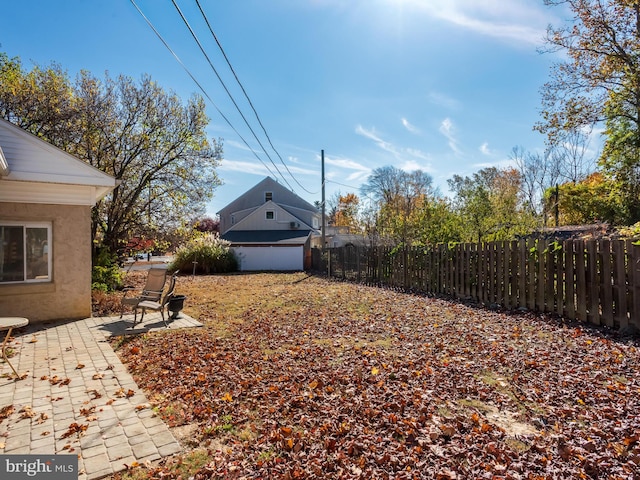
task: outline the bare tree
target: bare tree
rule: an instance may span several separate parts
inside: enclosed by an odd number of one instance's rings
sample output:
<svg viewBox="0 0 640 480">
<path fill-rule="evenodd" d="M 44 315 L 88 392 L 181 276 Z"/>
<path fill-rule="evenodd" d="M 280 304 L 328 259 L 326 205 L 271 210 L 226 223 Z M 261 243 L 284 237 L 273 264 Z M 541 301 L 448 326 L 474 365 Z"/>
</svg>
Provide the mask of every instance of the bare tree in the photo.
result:
<svg viewBox="0 0 640 480">
<path fill-rule="evenodd" d="M 544 214 L 544 206 L 543 199 L 545 191 L 556 184 L 559 180 L 561 176 L 561 158 L 556 149 L 548 148 L 543 154 L 536 152 L 534 153 L 527 151 L 521 146 L 513 147 L 510 158 L 516 165 L 521 177 L 523 194 L 525 199 L 525 204 L 532 214 L 541 218 Z"/>
<path fill-rule="evenodd" d="M 591 154 L 591 136 L 592 128 L 586 127 L 582 129 L 571 129 L 560 132 L 558 144 L 555 147 L 559 160 L 559 174 L 563 181 L 568 181 L 573 183 L 577 183 L 583 180 L 589 175 L 595 171 L 598 154 Z"/>
</svg>

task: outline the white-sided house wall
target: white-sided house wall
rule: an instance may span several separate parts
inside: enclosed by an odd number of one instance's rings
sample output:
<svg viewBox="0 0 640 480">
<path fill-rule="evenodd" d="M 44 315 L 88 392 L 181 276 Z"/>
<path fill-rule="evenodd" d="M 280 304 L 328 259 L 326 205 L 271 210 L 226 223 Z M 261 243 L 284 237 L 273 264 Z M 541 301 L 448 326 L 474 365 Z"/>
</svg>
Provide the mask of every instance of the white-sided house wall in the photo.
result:
<svg viewBox="0 0 640 480">
<path fill-rule="evenodd" d="M 251 247 L 241 246 L 232 248 L 239 263 L 239 269 L 242 271 L 300 271 L 304 270 L 304 253 L 302 244 L 295 246 L 273 246 Z"/>
<path fill-rule="evenodd" d="M 253 211 L 251 214 L 243 218 L 241 222 L 237 222 L 231 230 L 254 230 L 263 231 L 268 230 L 272 231 L 277 230 L 308 230 L 312 228 L 303 222 L 276 203 L 269 201 Z"/>
</svg>

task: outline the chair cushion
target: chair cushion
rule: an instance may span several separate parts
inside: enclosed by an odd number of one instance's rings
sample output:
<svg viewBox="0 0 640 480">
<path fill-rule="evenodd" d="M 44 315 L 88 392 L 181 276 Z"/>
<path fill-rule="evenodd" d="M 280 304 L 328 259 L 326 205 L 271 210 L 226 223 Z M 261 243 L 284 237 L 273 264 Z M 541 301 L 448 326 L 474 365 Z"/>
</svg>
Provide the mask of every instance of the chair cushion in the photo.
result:
<svg viewBox="0 0 640 480">
<path fill-rule="evenodd" d="M 162 306 L 162 304 L 158 302 L 147 300 L 138 303 L 137 306 L 139 308 L 146 308 L 150 309 L 159 310 Z"/>
</svg>

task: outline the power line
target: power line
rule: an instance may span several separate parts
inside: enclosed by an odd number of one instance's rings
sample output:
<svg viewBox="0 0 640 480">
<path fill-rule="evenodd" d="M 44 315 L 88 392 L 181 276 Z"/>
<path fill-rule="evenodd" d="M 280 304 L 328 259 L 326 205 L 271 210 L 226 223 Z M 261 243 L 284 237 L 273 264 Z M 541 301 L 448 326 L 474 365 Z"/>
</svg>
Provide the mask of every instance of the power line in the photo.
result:
<svg viewBox="0 0 640 480">
<path fill-rule="evenodd" d="M 187 27 L 192 36 L 221 84 L 238 112 L 251 132 L 263 151 L 274 167 L 291 190 L 294 190 L 288 182 L 264 147 L 235 100 L 233 96 L 222 79 L 205 50 L 191 26 L 177 4 L 175 0 L 171 1 L 178 12 L 183 22 Z"/>
<path fill-rule="evenodd" d="M 239 78 L 218 38 L 213 29 L 206 14 L 201 6 L 200 1 L 196 0 L 196 3 L 204 20 L 210 32 L 221 52 L 236 81 L 240 87 L 243 93 L 267 139 L 270 145 L 293 180 L 305 191 L 310 194 L 316 194 L 320 192 L 312 192 L 306 189 L 295 177 L 286 164 L 278 151 L 273 144 L 262 121 L 242 83 Z"/>
<path fill-rule="evenodd" d="M 331 183 L 335 184 L 349 188 L 355 189 L 356 190 L 360 190 L 360 187 L 357 187 L 350 185 L 343 184 L 335 181 L 330 180 L 326 180 L 327 183 Z"/>
<path fill-rule="evenodd" d="M 269 168 L 267 164 L 263 161 L 233 125 L 230 121 L 218 107 L 216 104 L 206 91 L 177 55 L 171 48 L 149 19 L 144 14 L 135 2 L 135 0 L 130 0 L 136 9 L 144 19 L 152 30 L 190 77 L 202 92 L 207 99 L 209 100 L 216 110 L 258 160 L 265 166 L 270 175 L 275 176 Z"/>
</svg>

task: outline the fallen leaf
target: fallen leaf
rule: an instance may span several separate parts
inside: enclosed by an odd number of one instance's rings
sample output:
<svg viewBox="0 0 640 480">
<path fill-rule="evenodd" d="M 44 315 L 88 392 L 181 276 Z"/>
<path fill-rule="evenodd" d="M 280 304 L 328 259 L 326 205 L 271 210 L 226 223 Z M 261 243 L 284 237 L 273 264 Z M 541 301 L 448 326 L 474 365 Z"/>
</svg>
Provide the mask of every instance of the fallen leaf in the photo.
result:
<svg viewBox="0 0 640 480">
<path fill-rule="evenodd" d="M 64 439 L 76 434 L 79 436 L 88 429 L 88 424 L 79 424 L 75 422 L 74 422 L 69 425 L 67 431 L 60 437 Z"/>
</svg>

